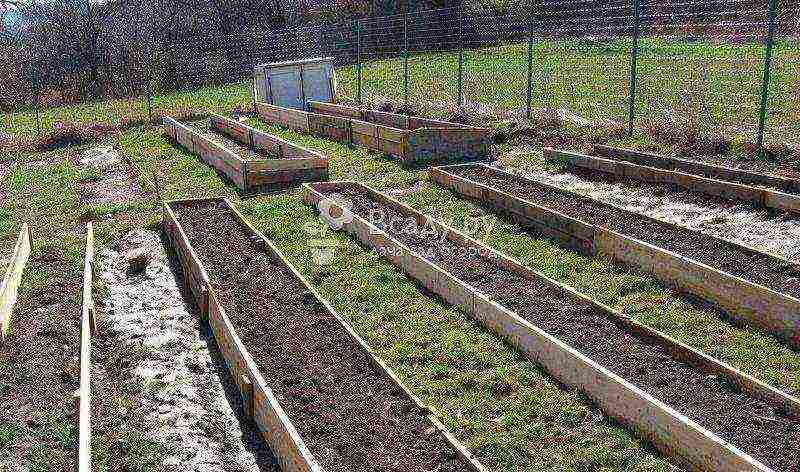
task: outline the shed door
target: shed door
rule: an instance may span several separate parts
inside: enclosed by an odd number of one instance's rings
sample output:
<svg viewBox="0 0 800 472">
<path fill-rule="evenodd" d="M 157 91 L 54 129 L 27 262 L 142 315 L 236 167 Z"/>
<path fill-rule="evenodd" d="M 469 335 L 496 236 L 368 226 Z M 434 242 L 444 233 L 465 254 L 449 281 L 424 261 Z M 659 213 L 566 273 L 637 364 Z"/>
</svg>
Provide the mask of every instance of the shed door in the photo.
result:
<svg viewBox="0 0 800 472">
<path fill-rule="evenodd" d="M 303 66 L 303 85 L 306 100 L 325 102 L 333 102 L 330 80 L 330 64 L 309 64 Z"/>
<path fill-rule="evenodd" d="M 303 109 L 304 104 L 300 88 L 300 71 L 299 67 L 290 67 L 292 68 L 275 69 L 268 71 L 272 95 L 272 103 L 275 105 L 288 108 Z"/>
</svg>

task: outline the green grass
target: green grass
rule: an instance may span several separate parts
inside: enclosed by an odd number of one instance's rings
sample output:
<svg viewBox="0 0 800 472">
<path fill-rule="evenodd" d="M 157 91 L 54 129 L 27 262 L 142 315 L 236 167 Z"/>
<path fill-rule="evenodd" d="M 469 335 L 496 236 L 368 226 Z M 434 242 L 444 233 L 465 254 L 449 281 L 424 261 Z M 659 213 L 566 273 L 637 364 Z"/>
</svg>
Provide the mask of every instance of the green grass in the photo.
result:
<svg viewBox="0 0 800 472">
<path fill-rule="evenodd" d="M 13 425 L 5 423 L 0 423 L 0 452 L 22 435 L 22 431 L 18 428 Z"/>
<path fill-rule="evenodd" d="M 638 63 L 636 113 L 638 126 L 673 119 L 694 123 L 704 134 L 719 133 L 754 142 L 760 106 L 764 55 L 763 47 L 754 43 L 727 43 L 710 41 L 678 42 L 650 38 L 641 40 Z M 544 40 L 536 42 L 533 49 L 532 90 L 532 107 L 565 109 L 588 118 L 626 121 L 628 117 L 631 39 L 611 39 L 603 42 L 580 40 Z M 527 102 L 528 56 L 527 43 L 464 51 L 464 91 L 466 100 L 510 110 L 524 111 Z M 771 140 L 794 140 L 800 129 L 800 45 L 785 40 L 776 44 L 770 88 L 768 133 Z M 410 97 L 412 101 L 432 101 L 454 106 L 458 95 L 458 53 L 431 53 L 412 55 L 409 61 Z M 197 108 L 223 112 L 251 105 L 250 80 L 218 87 L 210 87 L 161 95 L 153 98 L 153 110 L 166 113 L 185 108 Z M 81 123 L 97 121 L 119 122 L 122 118 L 147 116 L 145 100 L 116 100 L 47 110 L 42 113 L 43 128 L 49 129 L 57 121 Z M 404 98 L 403 59 L 366 61 L 363 68 L 363 87 L 365 99 L 383 96 L 399 99 Z M 27 135 L 36 134 L 36 114 L 29 112 L 3 115 L 2 121 L 9 133 Z M 357 67 L 349 66 L 337 69 L 340 94 L 352 98 L 356 97 Z"/>
</svg>

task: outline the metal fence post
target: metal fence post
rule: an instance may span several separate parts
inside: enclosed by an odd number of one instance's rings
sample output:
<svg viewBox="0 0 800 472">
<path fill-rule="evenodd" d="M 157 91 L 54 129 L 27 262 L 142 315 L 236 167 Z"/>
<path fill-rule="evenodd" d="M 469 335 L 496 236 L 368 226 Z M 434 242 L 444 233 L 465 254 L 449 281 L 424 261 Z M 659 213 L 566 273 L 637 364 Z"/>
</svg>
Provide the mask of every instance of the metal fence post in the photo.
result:
<svg viewBox="0 0 800 472">
<path fill-rule="evenodd" d="M 42 134 L 42 127 L 40 109 L 40 103 L 41 87 L 42 77 L 37 66 L 32 61 L 33 71 L 31 77 L 33 88 L 33 106 L 36 116 L 37 135 L 41 138 Z"/>
<path fill-rule="evenodd" d="M 409 52 L 408 29 L 408 15 L 407 13 L 403 15 L 404 21 L 404 87 L 405 103 L 408 104 L 409 100 Z"/>
<path fill-rule="evenodd" d="M 152 15 L 150 23 L 150 38 L 149 42 L 150 56 L 149 66 L 147 76 L 147 87 L 146 91 L 147 95 L 146 100 L 147 98 L 148 119 L 149 123 L 153 124 L 153 103 L 154 73 L 153 73 L 155 66 L 159 65 L 160 57 L 160 51 L 157 50 L 156 43 L 156 35 L 157 27 L 155 21 L 155 15 Z"/>
<path fill-rule="evenodd" d="M 357 103 L 362 103 L 362 49 L 361 30 L 360 19 L 356 19 L 357 41 Z"/>
<path fill-rule="evenodd" d="M 764 71 L 759 119 L 759 124 L 757 140 L 757 149 L 759 153 L 763 154 L 764 136 L 767 115 L 769 92 L 769 86 L 771 74 L 772 56 L 776 24 L 776 20 L 777 0 L 769 0 L 769 22 L 764 64 Z"/>
<path fill-rule="evenodd" d="M 633 42 L 631 52 L 631 61 L 629 94 L 628 133 L 629 137 L 633 137 L 634 129 L 636 94 L 638 60 L 638 56 L 640 33 L 640 9 L 639 0 L 633 0 L 634 25 L 633 26 Z"/>
<path fill-rule="evenodd" d="M 460 4 L 459 11 L 459 57 L 458 80 L 458 100 L 457 102 L 459 107 L 463 107 L 464 103 L 463 81 L 464 75 L 464 54 L 463 31 L 463 19 L 464 14 L 463 3 Z"/>
<path fill-rule="evenodd" d="M 42 127 L 40 110 L 39 101 L 39 97 L 38 84 L 37 89 L 35 93 L 34 100 L 34 108 L 36 113 L 37 131 L 37 135 L 41 138 L 42 132 Z"/>
<path fill-rule="evenodd" d="M 533 30 L 533 17 L 529 18 L 528 31 L 528 61 L 527 70 L 528 74 L 527 81 L 527 92 L 526 115 L 528 119 L 532 119 L 533 77 L 533 51 L 534 47 Z"/>
</svg>

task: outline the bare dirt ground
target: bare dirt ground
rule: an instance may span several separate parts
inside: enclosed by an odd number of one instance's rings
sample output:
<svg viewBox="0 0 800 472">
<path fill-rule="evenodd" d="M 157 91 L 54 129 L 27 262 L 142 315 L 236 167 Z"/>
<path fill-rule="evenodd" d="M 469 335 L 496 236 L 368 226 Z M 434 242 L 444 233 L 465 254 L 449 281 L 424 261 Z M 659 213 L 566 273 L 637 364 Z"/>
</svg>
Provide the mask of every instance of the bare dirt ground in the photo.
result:
<svg viewBox="0 0 800 472">
<path fill-rule="evenodd" d="M 616 180 L 601 174 L 578 170 L 548 171 L 543 163 L 519 168 L 508 163 L 515 153 L 530 154 L 530 149 L 518 148 L 494 164 L 511 172 L 582 194 L 606 203 L 612 204 L 625 209 L 667 221 L 714 236 L 726 238 L 766 252 L 792 259 L 800 257 L 800 220 L 785 212 L 774 212 L 756 208 L 747 203 L 720 199 L 663 185 L 654 185 L 632 180 Z"/>
<path fill-rule="evenodd" d="M 81 202 L 91 204 L 121 203 L 144 196 L 145 192 L 140 188 L 134 171 L 118 150 L 109 146 L 98 146 L 89 149 L 76 156 L 76 164 L 85 172 L 91 169 L 91 173 L 82 178 L 79 187 Z"/>
<path fill-rule="evenodd" d="M 200 320 L 193 304 L 187 304 L 177 280 L 181 279 L 179 266 L 166 253 L 159 233 L 152 231 L 134 231 L 102 252 L 98 275 L 108 290 L 103 300 L 105 320 L 116 334 L 121 349 L 136 349 L 142 353 L 133 371 L 145 386 L 139 397 L 138 403 L 122 411 L 127 415 L 142 414 L 153 426 L 146 434 L 148 440 L 164 445 L 163 460 L 157 470 L 175 471 L 222 472 L 279 471 L 274 458 L 253 427 L 240 418 L 241 401 L 237 390 L 231 379 L 208 326 Z M 125 254 L 135 248 L 146 248 L 150 256 L 146 270 L 139 274 L 129 274 Z"/>
</svg>

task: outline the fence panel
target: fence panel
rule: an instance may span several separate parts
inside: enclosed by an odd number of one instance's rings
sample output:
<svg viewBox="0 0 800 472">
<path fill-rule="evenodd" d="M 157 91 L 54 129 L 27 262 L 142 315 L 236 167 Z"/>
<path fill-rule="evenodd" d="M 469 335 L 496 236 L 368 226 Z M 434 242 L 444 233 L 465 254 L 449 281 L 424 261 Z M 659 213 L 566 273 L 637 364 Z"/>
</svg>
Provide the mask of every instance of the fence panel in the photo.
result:
<svg viewBox="0 0 800 472">
<path fill-rule="evenodd" d="M 631 33 L 633 10 L 629 0 L 613 0 L 609 2 L 580 1 L 568 4 L 568 8 L 556 8 L 551 4 L 543 4 L 533 32 L 538 37 L 534 49 L 534 83 L 538 89 L 534 91 L 534 108 L 544 108 L 558 110 L 563 114 L 578 114 L 577 119 L 606 120 L 622 123 L 626 122 L 628 114 L 632 39 Z"/>
<path fill-rule="evenodd" d="M 362 44 L 363 98 L 365 102 L 372 102 L 384 97 L 397 101 L 403 100 L 405 95 L 404 84 L 404 67 L 402 58 L 404 50 L 404 15 L 394 15 L 387 17 L 373 19 L 363 22 L 361 37 Z"/>
<path fill-rule="evenodd" d="M 767 146 L 786 144 L 800 149 L 800 6 L 795 4 L 788 7 L 784 7 L 778 2 L 776 42 L 773 50 L 765 140 Z"/>
<path fill-rule="evenodd" d="M 433 109 L 441 111 L 456 108 L 458 101 L 459 33 L 459 8 L 440 10 L 425 17 L 413 16 L 408 17 L 409 57 L 409 98 L 412 103 L 430 105 Z"/>
<path fill-rule="evenodd" d="M 527 23 L 524 19 L 524 15 L 494 15 L 489 12 L 471 11 L 465 16 L 464 53 L 464 91 L 466 103 L 478 103 L 509 110 L 524 114 L 527 100 L 528 70 Z"/>
<path fill-rule="evenodd" d="M 2 116 L 0 139 L 13 136 L 34 137 L 51 129 L 96 122 L 95 128 L 143 122 L 162 113 L 248 111 L 252 105 L 252 69 L 255 64 L 321 56 L 335 57 L 340 98 L 356 100 L 358 94 L 360 61 L 362 99 L 371 103 L 384 96 L 434 113 L 449 112 L 463 99 L 469 107 L 476 103 L 524 116 L 529 106 L 539 115 L 554 110 L 576 122 L 606 120 L 627 125 L 632 107 L 636 129 L 660 134 L 664 139 L 682 140 L 725 135 L 751 145 L 757 141 L 764 77 L 766 44 L 769 28 L 769 0 L 667 0 L 571 0 L 564 2 L 535 0 L 524 8 L 504 11 L 471 3 L 464 7 L 371 18 L 345 22 L 276 30 L 246 22 L 230 34 L 187 41 L 169 41 L 140 24 L 151 12 L 120 12 L 119 18 L 97 31 L 86 29 L 84 40 L 96 45 L 91 54 L 68 61 L 46 55 L 49 45 L 36 49 L 45 56 L 28 58 L 23 38 L 0 43 L 0 57 L 13 67 L 0 70 L 1 78 L 14 85 L 10 103 L 0 103 L 8 112 Z M 797 4 L 777 0 L 775 36 L 766 106 L 765 142 L 800 146 L 800 17 Z M 134 17 L 133 37 L 121 42 L 112 30 Z"/>
<path fill-rule="evenodd" d="M 691 140 L 700 135 L 710 136 L 722 134 L 739 137 L 753 142 L 756 138 L 760 105 L 764 56 L 763 40 L 766 32 L 767 9 L 763 7 L 754 8 L 749 0 L 732 0 L 714 3 L 688 3 L 684 0 L 672 0 L 666 3 L 644 0 L 641 18 L 643 33 L 639 48 L 636 109 L 637 125 L 653 133 L 679 141 Z"/>
</svg>

